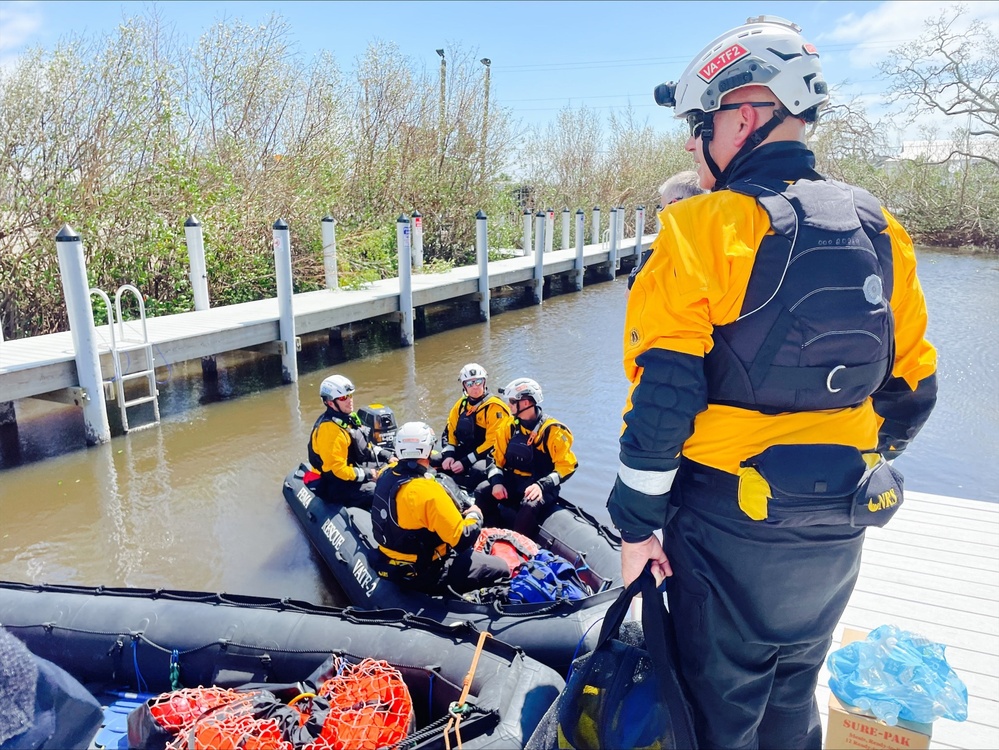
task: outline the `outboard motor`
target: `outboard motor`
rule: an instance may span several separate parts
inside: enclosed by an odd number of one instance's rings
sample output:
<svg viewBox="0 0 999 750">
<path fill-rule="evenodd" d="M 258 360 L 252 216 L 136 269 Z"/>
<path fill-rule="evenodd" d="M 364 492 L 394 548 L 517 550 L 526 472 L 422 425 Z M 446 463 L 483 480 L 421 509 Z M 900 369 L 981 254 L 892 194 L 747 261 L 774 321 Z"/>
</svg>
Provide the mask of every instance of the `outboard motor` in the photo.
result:
<svg viewBox="0 0 999 750">
<path fill-rule="evenodd" d="M 394 441 L 397 425 L 392 409 L 384 405 L 375 403 L 357 409 L 358 416 L 369 431 L 369 438 L 371 442 L 382 448 L 392 451 L 394 447 Z"/>
</svg>

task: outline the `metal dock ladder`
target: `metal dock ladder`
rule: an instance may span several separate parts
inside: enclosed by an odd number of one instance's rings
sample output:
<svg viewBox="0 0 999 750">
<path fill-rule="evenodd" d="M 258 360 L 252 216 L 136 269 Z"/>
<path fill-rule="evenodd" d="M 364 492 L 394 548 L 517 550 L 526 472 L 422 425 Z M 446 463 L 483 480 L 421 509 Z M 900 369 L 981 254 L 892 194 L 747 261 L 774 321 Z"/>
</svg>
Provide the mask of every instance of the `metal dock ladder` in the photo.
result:
<svg viewBox="0 0 999 750">
<path fill-rule="evenodd" d="M 127 283 L 117 290 L 113 308 L 107 294 L 99 288 L 90 288 L 90 294 L 100 296 L 106 304 L 110 342 L 105 342 L 111 354 L 114 368 L 113 378 L 104 380 L 105 392 L 117 402 L 124 432 L 158 424 L 160 420 L 153 353 L 148 338 L 144 301 L 138 289 Z M 121 300 L 123 292 L 130 292 L 138 303 L 141 328 L 141 337 L 131 330 L 127 331 L 122 315 Z M 128 408 L 152 402 L 154 417 L 152 421 L 134 428 L 129 425 L 127 414 Z M 147 388 L 144 394 L 130 400 L 125 398 L 125 382 L 145 379 Z M 127 360 L 132 352 L 142 352 L 144 369 L 129 373 L 131 362 L 122 363 L 123 354 Z M 118 335 L 114 334 L 116 323 L 118 327 Z"/>
</svg>

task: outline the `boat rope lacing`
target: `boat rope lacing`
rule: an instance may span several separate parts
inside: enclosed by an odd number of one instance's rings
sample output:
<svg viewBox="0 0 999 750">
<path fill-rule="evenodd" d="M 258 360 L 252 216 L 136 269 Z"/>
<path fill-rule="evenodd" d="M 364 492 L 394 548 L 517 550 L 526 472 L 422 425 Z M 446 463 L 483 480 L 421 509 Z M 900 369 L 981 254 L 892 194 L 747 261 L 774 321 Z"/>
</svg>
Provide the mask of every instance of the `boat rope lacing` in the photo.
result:
<svg viewBox="0 0 999 750">
<path fill-rule="evenodd" d="M 454 730 L 458 750 L 462 749 L 462 743 L 460 733 L 460 725 L 465 716 L 470 713 L 473 707 L 466 702 L 477 666 L 479 658 L 482 652 L 485 642 L 492 635 L 487 631 L 481 631 L 469 670 L 463 681 L 463 688 L 458 700 L 450 704 L 448 711 L 451 716 L 444 730 L 444 737 L 446 750 L 451 750 L 450 731 Z"/>
</svg>

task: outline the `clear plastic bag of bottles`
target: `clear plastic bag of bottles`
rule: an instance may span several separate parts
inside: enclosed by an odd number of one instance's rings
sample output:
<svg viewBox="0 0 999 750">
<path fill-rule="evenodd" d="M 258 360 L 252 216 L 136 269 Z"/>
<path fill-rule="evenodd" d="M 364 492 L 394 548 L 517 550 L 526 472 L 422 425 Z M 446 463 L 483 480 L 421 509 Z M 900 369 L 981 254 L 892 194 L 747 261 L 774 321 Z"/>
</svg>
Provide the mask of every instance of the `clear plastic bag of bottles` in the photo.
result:
<svg viewBox="0 0 999 750">
<path fill-rule="evenodd" d="M 928 724 L 940 716 L 961 722 L 967 718 L 968 697 L 967 688 L 947 662 L 942 645 L 892 625 L 882 625 L 871 632 L 865 641 L 854 642 L 829 654 L 827 664 L 830 671 L 830 689 L 840 701 L 870 711 L 880 720 L 889 725 L 896 725 L 899 719 Z"/>
</svg>

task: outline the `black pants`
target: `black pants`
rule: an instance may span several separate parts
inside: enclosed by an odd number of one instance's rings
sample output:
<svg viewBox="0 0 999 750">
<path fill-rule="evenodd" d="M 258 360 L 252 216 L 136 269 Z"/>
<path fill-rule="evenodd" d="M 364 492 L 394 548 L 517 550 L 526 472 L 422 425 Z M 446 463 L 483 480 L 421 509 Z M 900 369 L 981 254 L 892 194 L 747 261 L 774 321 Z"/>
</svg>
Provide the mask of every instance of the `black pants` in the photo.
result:
<svg viewBox="0 0 999 750">
<path fill-rule="evenodd" d="M 553 508 L 559 495 L 558 487 L 544 488 L 541 500 L 533 504 L 522 501 L 524 490 L 537 480 L 530 477 L 521 477 L 514 475 L 504 475 L 503 484 L 509 494 L 506 500 L 497 500 L 492 494 L 492 489 L 488 482 L 484 482 L 475 489 L 475 501 L 485 515 L 483 526 L 493 526 L 512 529 L 532 539 L 536 539 L 538 529 Z"/>
<path fill-rule="evenodd" d="M 694 471 L 682 467 L 673 489 L 674 514 L 665 528 L 663 545 L 675 575 L 667 579 L 668 600 L 676 627 L 680 671 L 690 692 L 699 744 L 703 748 L 821 748 L 821 731 L 815 693 L 819 671 L 831 643 L 832 634 L 848 602 L 859 573 L 864 531 L 845 526 L 779 527 L 751 520 L 740 511 L 732 476 L 706 468 Z"/>
<path fill-rule="evenodd" d="M 383 555 L 381 567 L 385 572 L 388 578 L 402 586 L 408 586 L 432 595 L 445 594 L 450 590 L 460 594 L 506 582 L 510 580 L 510 571 L 506 563 L 499 557 L 475 551 L 470 548 L 457 553 L 453 552 L 441 563 L 416 576 L 409 566 L 399 566 L 389 565 Z"/>
<path fill-rule="evenodd" d="M 348 507 L 355 507 L 370 510 L 373 502 L 375 481 L 355 482 L 349 482 L 333 477 L 325 480 L 321 479 L 309 486 L 315 494 L 323 500 Z"/>
</svg>

